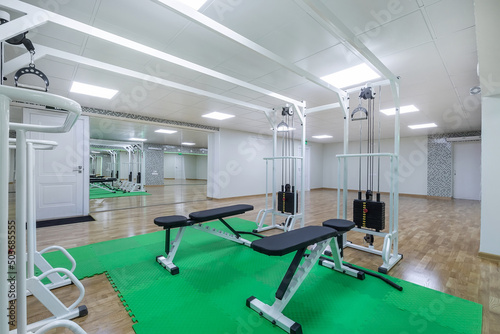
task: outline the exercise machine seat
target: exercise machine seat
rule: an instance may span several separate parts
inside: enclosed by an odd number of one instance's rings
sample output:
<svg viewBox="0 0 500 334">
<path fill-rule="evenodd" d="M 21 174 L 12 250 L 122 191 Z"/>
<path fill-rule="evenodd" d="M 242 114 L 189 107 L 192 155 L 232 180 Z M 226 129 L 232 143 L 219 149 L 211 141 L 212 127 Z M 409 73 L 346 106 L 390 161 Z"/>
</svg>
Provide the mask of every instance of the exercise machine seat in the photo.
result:
<svg viewBox="0 0 500 334">
<path fill-rule="evenodd" d="M 355 227 L 355 223 L 351 221 L 343 219 L 330 219 L 326 221 L 321 224 L 326 227 L 332 228 L 339 232 L 346 232 L 350 230 Z"/>
<path fill-rule="evenodd" d="M 177 215 L 174 215 L 170 216 L 164 216 L 155 218 L 154 221 L 155 224 L 164 228 L 165 229 L 176 228 L 180 227 L 185 226 L 188 224 L 188 220 L 185 216 Z"/>
<path fill-rule="evenodd" d="M 197 223 L 198 222 L 204 222 L 223 218 L 245 213 L 254 209 L 253 205 L 239 204 L 235 205 L 218 208 L 211 209 L 195 212 L 189 214 L 189 218 Z"/>
<path fill-rule="evenodd" d="M 291 252 L 306 248 L 308 246 L 316 243 L 336 236 L 338 231 L 330 228 L 319 226 L 308 226 L 303 228 L 276 235 L 263 238 L 252 242 L 251 248 L 258 252 L 272 256 L 281 256 Z"/>
</svg>

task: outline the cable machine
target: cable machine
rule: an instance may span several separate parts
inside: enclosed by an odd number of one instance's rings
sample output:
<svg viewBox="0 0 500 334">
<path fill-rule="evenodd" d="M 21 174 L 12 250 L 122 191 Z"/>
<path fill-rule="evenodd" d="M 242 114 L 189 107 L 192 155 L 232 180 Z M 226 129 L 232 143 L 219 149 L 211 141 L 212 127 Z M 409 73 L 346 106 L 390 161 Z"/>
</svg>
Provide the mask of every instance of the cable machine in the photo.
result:
<svg viewBox="0 0 500 334">
<path fill-rule="evenodd" d="M 142 143 L 125 146 L 125 150 L 128 152 L 129 162 L 124 164 L 128 165 L 128 179 L 122 182 L 119 189 L 125 192 L 140 192 L 145 191 L 145 187 L 144 180 L 142 176 L 142 171 L 145 170 L 145 164 L 144 153 Z M 137 173 L 134 179 L 134 172 Z"/>
<path fill-rule="evenodd" d="M 253 232 L 260 232 L 271 229 L 279 229 L 285 231 L 293 230 L 297 221 L 300 221 L 300 227 L 304 227 L 305 183 L 305 168 L 305 106 L 283 106 L 279 115 L 274 109 L 274 115 L 265 114 L 272 127 L 273 133 L 273 156 L 265 159 L 266 165 L 266 193 L 265 208 L 260 210 L 256 219 L 257 227 Z M 296 156 L 294 132 L 296 121 L 300 123 L 301 131 L 300 154 Z M 271 224 L 265 225 L 266 217 L 271 214 Z M 271 181 L 271 190 L 268 188 Z"/>
<path fill-rule="evenodd" d="M 385 229 L 385 203 L 381 201 L 380 190 L 380 156 L 374 157 L 375 150 L 375 120 L 376 116 L 375 107 L 375 94 L 370 86 L 361 89 L 359 96 L 359 103 L 358 107 L 354 109 L 351 115 L 351 121 L 360 121 L 359 153 L 362 154 L 362 128 L 363 120 L 367 120 L 367 138 L 366 153 L 370 155 L 365 158 L 366 164 L 365 168 L 366 174 L 366 186 L 365 199 L 362 198 L 362 157 L 359 155 L 358 172 L 358 196 L 353 203 L 353 220 L 358 228 L 362 228 L 373 229 L 378 232 Z M 367 233 L 365 240 L 372 248 L 374 239 L 372 234 Z M 377 187 L 376 200 L 373 199 L 374 181 L 375 175 L 377 175 Z M 378 153 L 380 153 L 380 119 L 378 114 L 379 127 L 378 128 Z M 362 100 L 367 100 L 367 108 L 362 107 Z M 356 117 L 357 112 L 361 112 L 362 117 Z M 375 157 L 377 160 L 377 168 L 375 173 Z"/>
<path fill-rule="evenodd" d="M 337 155 L 338 163 L 337 217 L 347 219 L 348 195 L 348 159 L 357 159 L 358 165 L 358 190 L 357 197 L 353 202 L 353 220 L 356 225 L 351 231 L 365 233 L 364 240 L 369 246 L 355 244 L 346 240 L 346 235 L 344 235 L 344 246 L 382 256 L 383 264 L 378 268 L 379 272 L 386 273 L 397 263 L 402 259 L 403 255 L 398 253 L 398 217 L 399 195 L 398 185 L 399 141 L 399 90 L 397 82 L 390 81 L 396 106 L 396 115 L 394 135 L 395 153 L 380 153 L 380 119 L 376 117 L 375 102 L 375 94 L 369 84 L 360 90 L 358 107 L 349 115 L 347 106 L 344 107 L 344 113 L 350 117 L 344 117 L 344 154 Z M 389 207 L 386 209 L 386 203 L 381 200 L 380 189 L 380 162 L 382 158 L 389 159 L 390 169 Z M 360 122 L 359 154 L 348 154 L 348 145 L 349 123 L 355 121 Z M 362 153 L 362 130 L 364 121 L 366 121 L 367 136 L 366 153 Z M 382 250 L 374 249 L 374 237 L 384 237 Z M 378 119 L 378 136 L 377 153 L 375 149 L 375 123 Z M 362 194 L 362 172 L 366 174 L 365 198 Z M 386 210 L 389 214 L 389 225 L 386 230 Z M 367 108 L 362 106 L 364 100 L 367 104 Z M 374 199 L 375 186 L 377 187 L 376 196 Z M 364 170 L 362 162 L 364 158 L 365 163 Z M 377 175 L 377 180 L 375 184 L 375 175 Z"/>
</svg>

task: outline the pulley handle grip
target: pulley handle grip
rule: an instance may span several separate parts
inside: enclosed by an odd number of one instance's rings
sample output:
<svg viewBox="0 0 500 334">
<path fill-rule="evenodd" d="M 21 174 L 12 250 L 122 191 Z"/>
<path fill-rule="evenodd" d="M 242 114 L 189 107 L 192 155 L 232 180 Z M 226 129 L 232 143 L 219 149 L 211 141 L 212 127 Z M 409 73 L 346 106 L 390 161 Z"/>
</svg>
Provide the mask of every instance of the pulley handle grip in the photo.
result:
<svg viewBox="0 0 500 334">
<path fill-rule="evenodd" d="M 34 64 L 30 64 L 28 67 L 24 67 L 20 69 L 15 73 L 14 78 L 15 86 L 18 87 L 27 88 L 47 92 L 48 90 L 49 84 L 49 80 L 47 76 L 40 70 L 35 67 Z M 29 74 L 34 75 L 40 78 L 44 81 L 45 85 L 45 88 L 41 87 L 23 84 L 19 83 L 19 78 L 23 76 Z"/>
</svg>

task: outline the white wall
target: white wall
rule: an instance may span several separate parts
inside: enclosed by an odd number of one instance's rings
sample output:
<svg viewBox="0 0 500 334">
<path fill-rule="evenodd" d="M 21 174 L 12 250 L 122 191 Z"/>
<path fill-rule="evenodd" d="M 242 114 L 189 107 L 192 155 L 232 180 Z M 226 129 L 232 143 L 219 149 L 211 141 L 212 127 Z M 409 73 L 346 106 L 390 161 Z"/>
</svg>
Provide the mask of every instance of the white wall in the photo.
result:
<svg viewBox="0 0 500 334">
<path fill-rule="evenodd" d="M 324 145 L 317 143 L 308 143 L 307 145 L 310 149 L 310 189 L 322 188 L 323 187 L 324 158 L 323 160 L 324 149 Z"/>
<path fill-rule="evenodd" d="M 220 131 L 209 135 L 209 144 L 207 196 L 215 198 L 223 198 L 253 195 L 265 193 L 265 163 L 263 157 L 272 157 L 272 137 L 252 133 L 240 132 L 232 130 L 222 129 Z"/>
<path fill-rule="evenodd" d="M 265 135 L 221 129 L 221 131 L 209 135 L 208 176 L 207 197 L 224 198 L 266 194 L 266 164 L 263 158 L 272 157 L 273 141 L 271 131 Z M 322 183 L 323 167 L 323 144 L 309 143 L 311 155 L 310 166 L 310 183 L 311 189 L 323 187 Z M 269 162 L 269 182 L 268 191 L 272 191 L 271 178 L 271 162 Z M 295 155 L 300 154 L 300 141 L 295 142 Z M 281 179 L 276 181 L 280 185 Z M 278 152 L 281 148 L 278 143 Z"/>
<path fill-rule="evenodd" d="M 203 180 L 207 180 L 207 156 L 202 155 L 198 155 L 197 157 L 196 155 L 196 179 Z"/>
<path fill-rule="evenodd" d="M 408 194 L 427 195 L 427 137 L 421 136 L 417 137 L 401 138 L 400 145 L 400 163 L 399 192 L 403 194 Z M 338 188 L 337 175 L 338 164 L 336 154 L 343 154 L 343 143 L 324 144 L 323 153 L 323 187 L 330 188 Z M 381 158 L 380 163 L 380 191 L 384 192 L 388 192 L 390 188 L 390 163 L 388 158 Z M 358 158 L 350 158 L 348 162 L 348 185 L 349 189 L 358 189 L 359 171 L 359 162 Z M 394 149 L 394 145 L 393 140 L 381 140 L 381 153 L 392 153 Z M 366 191 L 366 160 L 362 158 L 362 167 L 361 188 Z M 349 149 L 349 153 L 354 154 L 359 152 L 359 142 L 350 142 Z M 371 190 L 377 191 L 377 178 L 378 160 L 374 159 L 374 189 Z M 366 152 L 366 142 L 362 142 L 362 152 Z M 375 150 L 378 150 L 377 145 Z"/>
<path fill-rule="evenodd" d="M 497 63 L 500 56 L 500 46 L 496 32 L 500 31 L 500 23 L 497 16 L 500 11 L 500 2 L 496 0 L 475 0 L 476 35 L 482 100 L 482 176 L 481 226 L 480 251 L 488 254 L 500 255 L 500 244 L 497 239 L 500 234 L 500 226 L 496 199 L 500 183 L 498 175 L 498 167 L 500 163 L 500 156 L 498 148 L 500 120 L 500 68 Z"/>
<path fill-rule="evenodd" d="M 197 179 L 197 168 L 196 164 L 197 164 L 196 160 L 196 156 L 183 154 L 184 162 L 185 174 L 185 178 L 188 179 Z"/>
<path fill-rule="evenodd" d="M 207 156 L 203 155 L 199 155 L 183 154 L 182 157 L 184 160 L 185 178 L 188 179 L 207 180 Z M 164 156 L 164 178 L 174 179 L 176 175 L 175 174 L 176 159 L 180 156 L 177 154 L 166 153 Z"/>
<path fill-rule="evenodd" d="M 481 173 L 482 183 L 481 188 L 482 192 L 481 197 L 481 223 L 480 252 L 497 255 L 500 255 L 500 244 L 498 240 L 500 233 L 500 225 L 498 217 L 498 203 L 496 199 L 500 185 L 500 179 L 498 175 L 498 167 L 500 164 L 500 156 L 498 146 L 498 129 L 500 129 L 500 98 L 489 97 L 482 97 L 482 144 Z"/>
</svg>

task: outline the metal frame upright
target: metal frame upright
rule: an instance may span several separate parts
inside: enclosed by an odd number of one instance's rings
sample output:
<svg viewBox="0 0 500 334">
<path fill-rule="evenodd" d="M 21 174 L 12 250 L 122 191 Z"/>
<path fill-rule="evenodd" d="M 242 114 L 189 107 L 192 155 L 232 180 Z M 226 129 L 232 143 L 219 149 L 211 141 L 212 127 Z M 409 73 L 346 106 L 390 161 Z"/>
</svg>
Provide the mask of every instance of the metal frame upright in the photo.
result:
<svg viewBox="0 0 500 334">
<path fill-rule="evenodd" d="M 273 131 L 273 157 L 264 158 L 266 165 L 266 179 L 265 202 L 265 208 L 260 210 L 256 218 L 257 228 L 253 232 L 260 232 L 272 229 L 279 229 L 285 231 L 293 230 L 297 221 L 300 220 L 300 228 L 304 227 L 305 221 L 305 181 L 305 157 L 306 135 L 306 112 L 305 101 L 300 104 L 294 104 L 295 111 L 301 123 L 301 138 L 300 142 L 301 154 L 298 156 L 279 156 L 277 147 L 278 143 L 278 123 L 275 117 L 270 117 L 269 113 L 265 113 Z M 297 160 L 300 162 L 300 169 L 299 180 L 297 183 L 297 172 L 294 173 L 294 185 L 300 184 L 299 199 L 300 204 L 298 207 L 297 198 L 294 191 L 294 200 L 293 213 L 289 214 L 280 212 L 277 208 L 278 194 L 276 174 L 277 176 L 277 170 L 276 165 L 278 161 L 291 161 L 295 172 L 297 169 Z M 271 204 L 269 198 L 269 162 L 271 162 Z M 281 224 L 276 222 L 277 217 L 285 217 L 287 223 Z M 265 227 L 265 224 L 268 214 L 271 214 L 271 224 Z"/>
<path fill-rule="evenodd" d="M 391 185 L 390 189 L 389 228 L 388 233 L 377 232 L 365 229 L 355 228 L 351 231 L 367 233 L 384 237 L 383 249 L 381 251 L 347 242 L 344 235 L 344 246 L 350 247 L 382 256 L 383 263 L 379 268 L 380 272 L 386 273 L 397 263 L 402 259 L 402 255 L 398 253 L 399 233 L 399 224 L 398 220 L 399 210 L 399 162 L 400 140 L 400 103 L 399 78 L 390 71 L 343 23 L 331 10 L 318 0 L 293 0 L 326 30 L 339 39 L 343 45 L 356 55 L 387 80 L 373 84 L 375 85 L 390 84 L 395 107 L 394 136 L 394 153 L 385 153 L 381 155 L 390 157 L 391 163 Z M 313 108 L 307 112 L 311 113 L 336 107 L 342 107 L 344 119 L 344 129 L 343 154 L 337 156 L 339 163 L 338 177 L 337 208 L 337 217 L 340 218 L 340 206 L 342 206 L 342 218 L 347 219 L 348 183 L 348 158 L 364 156 L 376 156 L 381 154 L 348 154 L 349 138 L 349 126 L 350 118 L 348 93 L 359 89 L 355 88 L 338 95 L 339 103 Z M 343 178 L 341 190 L 341 158 L 343 162 Z M 342 201 L 339 199 L 342 192 Z"/>
</svg>

